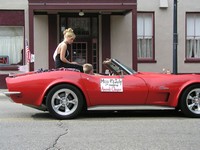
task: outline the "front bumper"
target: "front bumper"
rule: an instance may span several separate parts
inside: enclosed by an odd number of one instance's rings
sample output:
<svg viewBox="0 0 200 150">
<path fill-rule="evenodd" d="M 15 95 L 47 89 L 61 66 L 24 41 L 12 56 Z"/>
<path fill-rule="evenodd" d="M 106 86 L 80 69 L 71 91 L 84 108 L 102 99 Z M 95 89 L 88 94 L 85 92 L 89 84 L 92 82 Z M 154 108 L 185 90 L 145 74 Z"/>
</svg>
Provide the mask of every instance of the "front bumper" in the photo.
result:
<svg viewBox="0 0 200 150">
<path fill-rule="evenodd" d="M 9 91 L 6 91 L 8 92 L 3 92 L 3 94 L 9 98 L 9 100 L 13 102 L 12 98 L 11 100 L 11 95 L 20 95 L 22 93 L 17 91 L 11 91 L 13 92 Z"/>
<path fill-rule="evenodd" d="M 22 93 L 17 91 L 11 91 L 13 92 L 7 91 L 9 92 L 3 92 L 3 94 L 4 94 L 9 97 L 11 96 L 9 95 L 20 95 Z"/>
</svg>

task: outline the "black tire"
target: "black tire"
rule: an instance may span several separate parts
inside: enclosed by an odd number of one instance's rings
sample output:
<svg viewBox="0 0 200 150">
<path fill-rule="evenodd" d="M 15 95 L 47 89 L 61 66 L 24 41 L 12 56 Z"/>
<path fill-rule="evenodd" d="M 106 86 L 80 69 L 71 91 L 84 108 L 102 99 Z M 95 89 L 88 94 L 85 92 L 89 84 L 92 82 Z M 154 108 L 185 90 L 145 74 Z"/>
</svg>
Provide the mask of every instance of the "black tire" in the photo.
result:
<svg viewBox="0 0 200 150">
<path fill-rule="evenodd" d="M 54 87 L 50 90 L 47 96 L 47 98 L 46 105 L 48 109 L 50 114 L 54 117 L 58 119 L 70 119 L 74 118 L 81 112 L 83 105 L 83 98 L 82 94 L 79 89 L 74 86 L 67 84 L 62 84 Z"/>
<path fill-rule="evenodd" d="M 183 93 L 180 100 L 180 108 L 184 115 L 189 116 L 187 117 L 192 117 L 199 118 L 200 116 L 200 85 L 198 84 L 194 85 L 193 85 L 187 88 Z"/>
</svg>

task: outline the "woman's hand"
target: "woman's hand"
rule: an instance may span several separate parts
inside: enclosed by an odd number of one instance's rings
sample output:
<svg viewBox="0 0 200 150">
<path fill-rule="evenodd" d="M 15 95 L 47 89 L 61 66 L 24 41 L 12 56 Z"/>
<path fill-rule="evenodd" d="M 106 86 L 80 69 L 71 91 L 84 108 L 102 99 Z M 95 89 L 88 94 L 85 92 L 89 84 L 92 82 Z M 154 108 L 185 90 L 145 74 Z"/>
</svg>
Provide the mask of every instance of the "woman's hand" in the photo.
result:
<svg viewBox="0 0 200 150">
<path fill-rule="evenodd" d="M 71 64 L 79 64 L 76 62 L 71 62 Z"/>
</svg>

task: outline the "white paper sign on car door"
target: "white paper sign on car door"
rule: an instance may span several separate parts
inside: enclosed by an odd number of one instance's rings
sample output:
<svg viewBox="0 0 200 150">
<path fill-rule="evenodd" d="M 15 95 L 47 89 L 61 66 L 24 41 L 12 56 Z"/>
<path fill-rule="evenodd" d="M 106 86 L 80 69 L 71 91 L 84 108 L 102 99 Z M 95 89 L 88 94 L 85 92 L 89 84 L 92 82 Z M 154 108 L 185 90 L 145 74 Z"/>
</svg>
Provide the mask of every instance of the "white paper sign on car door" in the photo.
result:
<svg viewBox="0 0 200 150">
<path fill-rule="evenodd" d="M 121 79 L 107 78 L 101 78 L 100 83 L 101 92 L 123 92 L 123 80 Z"/>
</svg>

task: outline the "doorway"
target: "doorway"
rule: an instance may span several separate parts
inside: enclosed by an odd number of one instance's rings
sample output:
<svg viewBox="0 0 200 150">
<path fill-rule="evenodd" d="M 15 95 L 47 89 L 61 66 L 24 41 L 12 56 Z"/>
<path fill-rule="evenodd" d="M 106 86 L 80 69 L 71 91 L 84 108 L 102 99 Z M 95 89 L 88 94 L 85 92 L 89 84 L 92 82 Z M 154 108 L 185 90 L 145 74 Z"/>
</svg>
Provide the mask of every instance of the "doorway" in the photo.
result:
<svg viewBox="0 0 200 150">
<path fill-rule="evenodd" d="M 99 72 L 99 66 L 98 61 L 99 63 L 99 59 L 98 52 L 99 54 L 98 45 L 98 17 L 97 15 L 83 16 L 81 17 L 73 15 L 66 14 L 62 14 L 61 16 L 60 14 L 60 41 L 64 40 L 63 39 L 63 31 L 67 28 L 71 28 L 73 29 L 75 34 L 76 34 L 76 38 L 74 42 L 71 46 L 69 46 L 70 55 L 70 59 L 71 61 L 75 61 L 81 64 L 87 63 L 91 63 L 92 64 L 94 68 L 94 72 Z"/>
</svg>

